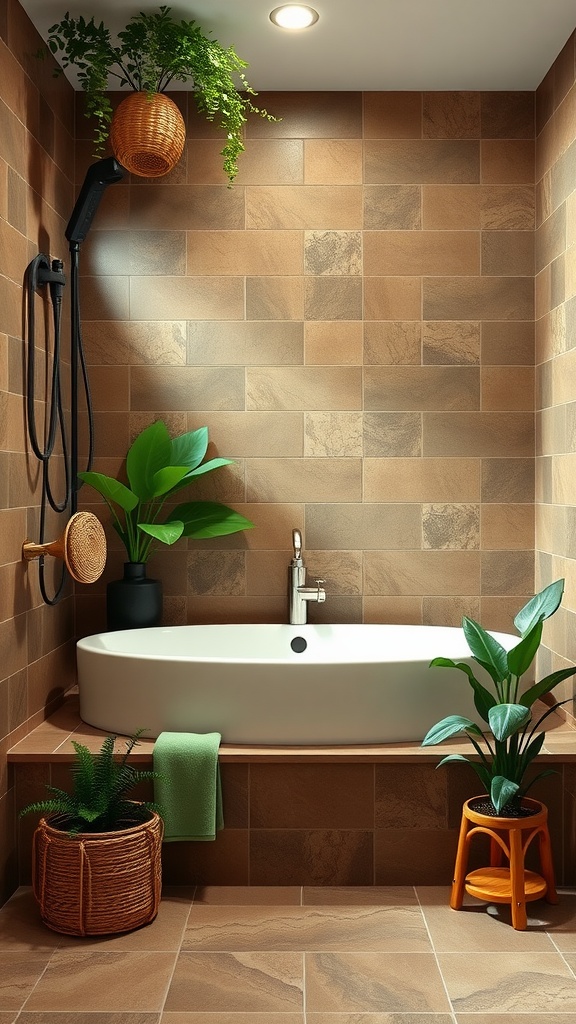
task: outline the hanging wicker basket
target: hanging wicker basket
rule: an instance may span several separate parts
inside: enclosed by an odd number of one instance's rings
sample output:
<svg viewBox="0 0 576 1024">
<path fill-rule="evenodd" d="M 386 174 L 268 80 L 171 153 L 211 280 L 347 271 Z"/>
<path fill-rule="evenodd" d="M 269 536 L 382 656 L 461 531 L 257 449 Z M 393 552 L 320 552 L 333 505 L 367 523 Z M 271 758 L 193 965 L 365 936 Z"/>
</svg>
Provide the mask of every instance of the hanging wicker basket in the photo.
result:
<svg viewBox="0 0 576 1024">
<path fill-rule="evenodd" d="M 100 833 L 82 833 L 72 837 L 54 826 L 55 816 L 41 819 L 33 838 L 33 893 L 40 907 L 42 919 L 47 926 L 58 932 L 80 936 L 127 932 L 152 921 L 157 916 L 161 891 L 161 848 L 164 824 L 158 814 L 151 812 L 150 819 L 119 831 Z"/>
<path fill-rule="evenodd" d="M 185 123 L 179 108 L 169 97 L 162 93 L 133 92 L 120 103 L 113 116 L 110 131 L 110 141 L 114 155 L 121 165 L 134 174 L 146 177 L 157 177 L 165 175 L 175 167 L 183 152 L 186 135 Z"/>
</svg>

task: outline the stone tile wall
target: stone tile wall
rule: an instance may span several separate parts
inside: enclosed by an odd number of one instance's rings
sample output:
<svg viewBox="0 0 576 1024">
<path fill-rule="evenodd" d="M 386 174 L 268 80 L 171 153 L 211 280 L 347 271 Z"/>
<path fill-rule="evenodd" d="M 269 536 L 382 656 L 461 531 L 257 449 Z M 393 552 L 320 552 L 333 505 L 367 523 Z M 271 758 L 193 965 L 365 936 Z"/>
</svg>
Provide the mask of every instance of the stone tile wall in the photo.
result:
<svg viewBox="0 0 576 1024">
<path fill-rule="evenodd" d="M 164 844 L 163 857 L 164 881 L 169 884 L 268 885 L 447 885 L 451 883 L 463 801 L 479 793 L 479 781 L 469 766 L 455 764 L 437 770 L 434 763 L 259 763 L 256 757 L 252 763 L 226 763 L 221 766 L 225 826 L 214 842 Z M 574 764 L 555 764 L 555 774 L 537 783 L 530 795 L 547 803 L 557 883 L 572 885 L 576 881 L 573 832 Z M 65 765 L 15 764 L 17 807 L 42 798 L 46 783 L 69 788 L 69 767 Z M 31 839 L 35 821 L 32 815 L 20 820 L 20 884 L 29 883 Z M 488 840 L 472 845 L 470 868 L 488 864 Z M 530 867 L 537 869 L 536 850 L 530 851 Z M 140 795 L 152 797 L 151 790 L 141 789 Z"/>
<path fill-rule="evenodd" d="M 313 621 L 387 621 L 459 624 L 463 612 L 481 617 L 488 626 L 505 629 L 534 586 L 533 454 L 534 93 L 297 93 L 262 94 L 262 103 L 282 119 L 274 124 L 251 118 L 237 182 L 230 190 L 222 175 L 216 131 L 194 112 L 192 95 L 176 94 L 190 126 L 186 154 L 169 177 L 155 182 L 135 179 L 109 189 L 82 254 L 84 333 L 96 408 L 96 466 L 116 474 L 134 433 L 159 416 L 176 432 L 208 425 L 214 453 L 234 458 L 237 465 L 199 481 L 196 494 L 230 503 L 253 519 L 257 529 L 229 539 L 185 543 L 157 552 L 150 569 L 164 581 L 166 622 L 283 621 L 286 616 L 286 572 L 293 526 L 303 531 L 309 575 L 326 578 L 327 604 L 309 609 Z M 120 574 L 123 554 L 111 532 L 109 565 L 102 583 L 78 594 L 79 632 L 92 632 L 104 624 L 104 583 Z M 77 183 L 90 159 L 89 126 L 77 111 Z M 106 514 L 93 491 L 81 495 L 88 507 Z"/>
<path fill-rule="evenodd" d="M 45 712 L 74 681 L 74 614 L 72 588 L 67 585 L 62 602 L 53 609 L 44 604 L 39 590 L 37 562 L 26 568 L 21 557 L 23 541 L 39 538 L 40 470 L 27 439 L 24 415 L 23 282 L 26 266 L 39 251 L 66 261 L 67 247 L 63 233 L 74 198 L 73 90 L 65 80 L 52 78 L 53 61 L 40 61 L 34 56 L 42 42 L 16 0 L 0 2 L 0 904 L 17 885 L 16 832 L 13 777 L 6 764 L 6 751 L 44 717 Z M 36 303 L 37 329 L 37 391 L 36 419 L 41 440 L 45 394 L 42 334 L 52 312 L 39 297 Z M 65 527 L 57 516 L 48 515 L 46 538 L 55 539 Z M 47 567 L 46 586 L 51 595 L 60 576 Z M 60 468 L 52 477 L 57 498 L 61 496 Z"/>
<path fill-rule="evenodd" d="M 541 670 L 550 671 L 576 663 L 576 571 L 574 535 L 576 492 L 573 481 L 576 462 L 576 361 L 576 133 L 575 37 L 573 33 L 540 86 L 536 95 L 537 138 L 536 143 L 536 285 L 535 289 L 536 345 L 536 578 L 539 586 L 561 577 L 567 579 L 563 607 L 545 628 Z M 570 678 L 554 692 L 569 700 L 574 694 L 574 681 Z M 565 709 L 574 716 L 572 699 Z"/>
</svg>

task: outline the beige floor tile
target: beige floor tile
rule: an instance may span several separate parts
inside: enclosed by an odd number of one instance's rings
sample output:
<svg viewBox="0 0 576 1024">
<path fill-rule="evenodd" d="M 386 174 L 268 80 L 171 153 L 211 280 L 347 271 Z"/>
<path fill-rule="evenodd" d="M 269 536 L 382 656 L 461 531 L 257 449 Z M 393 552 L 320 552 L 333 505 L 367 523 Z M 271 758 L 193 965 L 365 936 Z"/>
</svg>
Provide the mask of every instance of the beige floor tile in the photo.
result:
<svg viewBox="0 0 576 1024">
<path fill-rule="evenodd" d="M 60 936 L 62 948 L 72 947 L 84 950 L 100 946 L 103 951 L 109 952 L 118 950 L 147 951 L 158 950 L 178 952 L 192 903 L 191 897 L 166 894 L 162 899 L 156 919 L 149 924 L 127 933 L 114 936 L 88 936 L 84 937 Z"/>
<path fill-rule="evenodd" d="M 555 905 L 535 904 L 534 909 L 539 909 L 543 920 L 545 929 L 555 946 L 562 952 L 576 952 L 576 893 L 564 893 L 559 891 L 559 903 Z"/>
<path fill-rule="evenodd" d="M 250 1013 L 267 1012 L 303 1012 L 303 959 L 301 953 L 275 952 L 228 953 L 184 952 L 179 955 L 165 1005 L 165 1011 L 182 1011 L 194 1006 L 197 1011 L 210 1012 L 234 1011 Z"/>
<path fill-rule="evenodd" d="M 160 1011 L 175 962 L 174 952 L 119 952 L 85 951 L 66 949 L 54 954 L 48 968 L 26 1004 L 26 1010 L 51 1011 L 115 1011 Z"/>
<path fill-rule="evenodd" d="M 43 955 L 41 953 L 33 954 L 21 951 L 17 952 L 0 951 L 0 1011 L 7 1011 L 20 1009 L 43 974 L 51 954 L 48 952 Z"/>
<path fill-rule="evenodd" d="M 354 887 L 304 886 L 302 896 L 302 904 L 307 905 L 362 905 L 403 907 L 417 905 L 417 898 L 413 886 L 358 886 Z"/>
<path fill-rule="evenodd" d="M 217 905 L 243 906 L 259 904 L 268 905 L 301 905 L 301 886 L 198 886 L 194 898 L 194 903 Z"/>
<path fill-rule="evenodd" d="M 0 915 L 0 951 L 29 951 L 33 952 L 52 951 L 62 942 L 62 936 L 50 930 L 42 923 L 39 907 L 29 887 L 20 887 L 2 908 Z"/>
<path fill-rule="evenodd" d="M 341 906 L 291 907 L 247 907 L 239 908 L 194 906 L 191 911 L 182 946 L 183 950 L 208 950 L 231 951 L 264 950 L 417 951 L 430 951 L 430 944 L 422 915 L 418 907 Z"/>
<path fill-rule="evenodd" d="M 481 1019 L 477 1014 L 457 1013 L 456 1018 L 457 1024 L 576 1024 L 576 1014 L 571 1013 L 565 1014 L 543 1013 L 497 1013 L 482 1014 Z"/>
<path fill-rule="evenodd" d="M 212 1012 L 208 1013 L 191 1011 L 185 1012 L 168 1012 L 161 1015 L 160 1024 L 304 1024 L 304 1015 L 300 1013 L 252 1012 Z M 411 1024 L 407 1020 L 404 1024 Z"/>
<path fill-rule="evenodd" d="M 309 953 L 305 955 L 306 971 L 306 1004 L 308 1013 L 319 1012 L 365 1013 L 389 1011 L 404 1012 L 446 1012 L 449 1007 L 440 975 L 434 957 L 431 953 L 416 952 L 412 953 L 390 953 L 384 957 L 378 953 Z"/>
<path fill-rule="evenodd" d="M 381 1013 L 308 1013 L 306 1017 L 306 1024 L 453 1024 L 453 1017 L 449 1014 L 399 1012 Z M 481 1024 L 477 1020 L 474 1024 Z"/>
<path fill-rule="evenodd" d="M 449 907 L 450 887 L 425 887 L 416 887 L 435 952 L 494 951 L 554 951 L 553 943 L 548 937 L 538 916 L 538 909 L 542 908 L 545 914 L 551 907 L 540 902 L 528 905 L 529 923 L 526 931 L 515 931 L 510 924 L 510 908 L 505 905 L 489 905 L 469 897 L 458 912 Z"/>
<path fill-rule="evenodd" d="M 528 1013 L 554 1012 L 576 1013 L 576 979 L 558 953 L 524 952 L 502 952 L 476 953 L 472 958 L 469 953 L 439 953 L 438 960 L 454 1010 L 458 1012 L 491 1013 L 523 1012 Z"/>
<path fill-rule="evenodd" d="M 31 1012 L 23 1011 L 17 1020 L 23 1024 L 159 1024 L 160 1014 L 156 1012 L 147 1013 L 115 1012 L 78 1013 L 77 1011 L 69 1012 Z M 4 1023 L 0 1016 L 0 1024 Z"/>
</svg>

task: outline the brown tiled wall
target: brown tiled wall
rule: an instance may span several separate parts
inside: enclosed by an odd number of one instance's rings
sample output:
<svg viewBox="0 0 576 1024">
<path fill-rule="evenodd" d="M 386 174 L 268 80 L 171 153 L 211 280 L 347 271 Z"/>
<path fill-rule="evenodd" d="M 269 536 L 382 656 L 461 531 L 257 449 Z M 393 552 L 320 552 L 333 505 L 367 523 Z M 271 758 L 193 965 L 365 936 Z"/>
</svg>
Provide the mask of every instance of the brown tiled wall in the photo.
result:
<svg viewBox="0 0 576 1024">
<path fill-rule="evenodd" d="M 214 452 L 236 459 L 236 466 L 201 480 L 197 493 L 231 503 L 255 521 L 255 531 L 214 542 L 197 542 L 158 552 L 150 567 L 165 583 L 167 623 L 286 620 L 286 575 L 293 526 L 303 530 L 309 574 L 326 578 L 327 602 L 310 609 L 310 620 L 460 623 L 463 611 L 480 617 L 490 627 L 505 628 L 534 585 L 533 455 L 534 93 L 297 93 L 262 94 L 262 104 L 282 118 L 277 124 L 251 119 L 237 183 L 229 190 L 223 177 L 215 131 L 194 112 L 192 95 L 176 95 L 189 119 L 189 138 L 184 159 L 169 177 L 155 182 L 134 180 L 110 188 L 82 256 L 85 341 L 95 397 L 97 469 L 116 473 L 133 434 L 160 415 L 176 432 L 208 424 Z M 123 555 L 113 534 L 109 562 L 103 582 L 78 596 L 80 632 L 92 632 L 104 624 L 104 583 L 120 574 Z M 78 114 L 78 183 L 89 158 L 89 124 Z M 101 512 L 93 491 L 82 498 Z"/>
<path fill-rule="evenodd" d="M 53 79 L 51 61 L 40 62 L 33 55 L 42 43 L 16 0 L 2 0 L 0 7 L 0 903 L 17 885 L 13 779 L 6 763 L 6 750 L 40 721 L 57 696 L 73 682 L 73 596 L 69 587 L 62 602 L 54 609 L 44 605 L 39 591 L 37 563 L 26 569 L 20 557 L 25 538 L 38 539 L 40 494 L 38 462 L 30 453 L 25 431 L 22 325 L 22 287 L 26 265 L 38 251 L 65 260 L 67 248 L 62 234 L 74 196 L 73 91 L 66 81 Z M 38 358 L 37 424 L 43 423 L 45 394 L 42 389 L 42 327 L 49 313 L 40 300 L 36 303 Z M 49 517 L 48 526 L 57 537 L 64 526 Z M 47 571 L 47 587 L 52 594 L 53 579 Z"/>
<path fill-rule="evenodd" d="M 573 33 L 540 86 L 536 95 L 537 138 L 536 145 L 536 310 L 536 406 L 537 414 L 536 469 L 536 565 L 537 583 L 542 586 L 562 576 L 567 580 L 563 606 L 544 632 L 546 648 L 541 656 L 542 670 L 552 671 L 576 662 L 576 484 L 576 118 L 575 37 Z M 568 698 L 574 694 L 574 680 L 566 680 L 563 695 Z M 573 703 L 566 706 L 574 714 Z"/>
<path fill-rule="evenodd" d="M 167 884 L 270 885 L 355 885 L 450 884 L 452 877 L 463 801 L 478 793 L 478 779 L 468 766 L 454 765 L 437 770 L 433 763 L 259 763 L 257 757 L 252 764 L 224 763 L 221 768 L 225 825 L 214 843 L 167 843 L 163 850 L 163 877 Z M 537 783 L 531 795 L 547 804 L 557 881 L 572 886 L 576 879 L 573 840 L 563 807 L 570 813 L 574 787 L 574 764 L 555 764 L 555 775 Z M 45 783 L 69 788 L 68 765 L 15 764 L 18 807 L 43 797 Z M 31 815 L 20 822 L 20 880 L 23 885 L 30 881 L 30 849 L 35 819 Z M 488 844 L 473 844 L 471 866 L 487 864 Z"/>
</svg>

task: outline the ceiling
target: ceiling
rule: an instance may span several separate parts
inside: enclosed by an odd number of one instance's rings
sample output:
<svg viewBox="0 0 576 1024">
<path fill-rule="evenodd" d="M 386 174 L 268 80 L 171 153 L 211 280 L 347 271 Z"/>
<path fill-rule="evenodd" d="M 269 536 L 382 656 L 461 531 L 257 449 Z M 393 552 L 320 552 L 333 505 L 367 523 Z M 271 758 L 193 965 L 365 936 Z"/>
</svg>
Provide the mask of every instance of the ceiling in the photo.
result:
<svg viewBox="0 0 576 1024">
<path fill-rule="evenodd" d="M 225 46 L 232 44 L 239 56 L 248 61 L 247 78 L 256 91 L 331 90 L 535 90 L 576 26 L 575 0 L 316 0 L 308 0 L 321 14 L 316 25 L 305 31 L 288 33 L 273 26 L 267 15 L 281 0 L 173 0 L 172 13 L 197 23 Z M 86 0 L 20 0 L 41 35 L 68 10 L 72 14 L 105 20 L 112 30 L 122 27 L 133 14 L 160 6 L 152 0 L 100 0 L 92 5 Z"/>
</svg>

